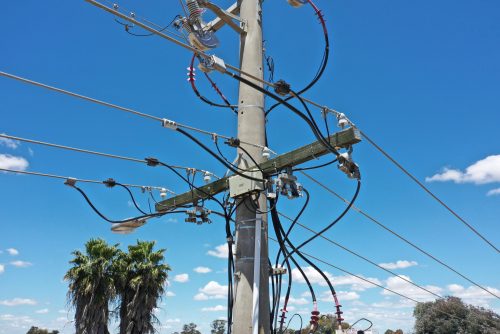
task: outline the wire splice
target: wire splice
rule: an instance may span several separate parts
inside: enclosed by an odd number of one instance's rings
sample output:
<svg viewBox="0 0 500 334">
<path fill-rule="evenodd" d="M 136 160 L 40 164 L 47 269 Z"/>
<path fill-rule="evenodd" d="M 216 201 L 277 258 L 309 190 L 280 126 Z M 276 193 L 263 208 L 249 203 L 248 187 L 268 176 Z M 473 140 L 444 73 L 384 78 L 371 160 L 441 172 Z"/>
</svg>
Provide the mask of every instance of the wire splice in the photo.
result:
<svg viewBox="0 0 500 334">
<path fill-rule="evenodd" d="M 291 91 L 291 86 L 287 82 L 283 80 L 280 80 L 275 83 L 275 87 L 274 89 L 277 94 L 283 96 L 289 95 Z"/>
</svg>

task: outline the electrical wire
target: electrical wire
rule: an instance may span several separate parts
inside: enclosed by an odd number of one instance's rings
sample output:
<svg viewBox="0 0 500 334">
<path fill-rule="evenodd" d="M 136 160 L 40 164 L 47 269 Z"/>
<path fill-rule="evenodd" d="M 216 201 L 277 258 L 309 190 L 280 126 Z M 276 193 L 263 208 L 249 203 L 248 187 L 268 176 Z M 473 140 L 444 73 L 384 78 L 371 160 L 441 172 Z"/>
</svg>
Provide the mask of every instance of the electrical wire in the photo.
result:
<svg viewBox="0 0 500 334">
<path fill-rule="evenodd" d="M 303 88 L 297 92 L 297 96 L 302 94 L 307 91 L 315 85 L 319 80 L 322 76 L 327 66 L 329 57 L 330 49 L 330 45 L 328 32 L 322 11 L 318 8 L 312 0 L 308 0 L 309 5 L 310 4 L 318 18 L 323 29 L 324 40 L 325 44 L 323 56 L 321 61 L 320 66 L 315 76 L 310 83 Z M 266 110 L 266 116 L 274 109 L 282 103 L 278 102 Z M 285 99 L 287 101 L 294 98 L 292 94 Z"/>
<path fill-rule="evenodd" d="M 278 96 L 272 93 L 250 81 L 232 72 L 227 71 L 225 72 L 235 79 L 261 92 L 277 101 L 281 102 L 285 106 L 298 116 L 308 124 L 317 140 L 329 151 L 338 157 L 340 153 L 331 145 L 329 141 L 325 140 L 324 136 L 317 130 L 317 126 L 314 125 L 314 121 L 312 121 L 304 114 L 299 110 L 289 103 Z"/>
<path fill-rule="evenodd" d="M 72 151 L 94 155 L 122 160 L 140 163 L 144 164 L 144 163 L 148 164 L 146 160 L 106 153 L 84 149 L 77 148 L 58 144 L 51 143 L 30 139 L 14 136 L 4 134 L 0 134 L 0 138 L 5 138 L 34 144 L 67 150 Z M 219 178 L 219 177 L 212 173 L 208 171 L 200 169 L 175 165 L 168 165 L 174 169 L 185 170 L 191 170 L 196 172 L 207 173 L 216 177 Z M 169 193 L 176 194 L 170 190 L 165 188 Z"/>
<path fill-rule="evenodd" d="M 373 322 L 366 318 L 360 318 L 360 319 L 356 321 L 351 325 L 348 327 L 351 328 L 356 324 L 361 321 L 366 321 L 370 323 L 370 326 L 362 331 L 366 331 L 372 328 L 373 324 Z"/>
<path fill-rule="evenodd" d="M 280 212 L 278 212 L 279 215 L 292 222 L 294 222 L 299 226 L 307 230 L 315 235 L 319 236 L 330 243 L 367 262 L 388 273 L 395 277 L 404 281 L 438 298 L 444 298 L 438 294 L 433 292 L 402 276 L 392 271 L 381 266 L 375 262 L 360 254 L 355 252 L 339 243 L 327 237 L 322 234 L 320 234 L 306 225 L 302 224 L 295 219 L 293 219 Z"/>
<path fill-rule="evenodd" d="M 192 46 L 180 41 L 157 30 L 137 20 L 122 13 L 115 9 L 108 7 L 97 1 L 93 0 L 84 0 L 95 6 L 119 17 L 136 25 L 137 25 L 146 30 L 172 42 L 177 45 L 180 46 L 205 58 L 209 58 L 211 56 L 204 52 Z M 252 79 L 262 83 L 266 85 L 274 87 L 274 84 L 252 75 L 236 67 L 226 63 L 225 66 L 231 70 L 236 71 L 245 76 Z M 152 22 L 147 22 L 150 24 Z"/>
<path fill-rule="evenodd" d="M 66 90 L 48 85 L 1 71 L 0 70 L 0 75 L 8 78 L 17 80 L 26 83 L 67 95 L 112 108 L 139 116 L 147 119 L 151 119 L 160 122 L 163 126 L 163 122 L 169 120 L 144 113 L 128 108 L 79 94 Z M 203 134 L 212 137 L 217 136 L 226 139 L 231 139 L 232 137 L 208 131 L 184 124 L 175 122 L 175 126 Z M 267 147 L 260 145 L 240 140 L 241 143 L 263 149 Z"/>
<path fill-rule="evenodd" d="M 340 304 L 337 297 L 336 292 L 330 280 L 324 272 L 317 266 L 300 252 L 297 247 L 292 244 L 288 237 L 285 236 L 285 231 L 284 231 L 280 221 L 279 216 L 275 208 L 271 213 L 273 224 L 276 224 L 279 230 L 285 237 L 283 238 L 292 250 L 286 253 L 289 253 L 284 255 L 285 258 L 283 262 L 290 258 L 294 254 L 296 254 L 309 265 L 320 274 L 325 281 L 329 287 L 331 293 L 335 303 L 337 318 L 337 322 L 340 327 L 343 319 L 341 316 L 342 313 Z"/>
<path fill-rule="evenodd" d="M 491 247 L 498 253 L 500 253 L 500 251 L 497 247 L 475 228 L 470 224 L 455 211 L 452 209 L 431 191 L 411 173 L 398 162 L 390 155 L 378 145 L 369 137 L 365 133 L 360 130 L 361 135 L 373 146 L 381 153 L 399 169 L 418 185 L 422 189 L 442 206 L 447 210 L 461 222 L 471 231 L 475 234 Z"/>
<path fill-rule="evenodd" d="M 138 34 L 130 32 L 130 28 L 131 28 L 135 27 L 126 23 L 120 22 L 119 20 L 115 19 L 115 23 L 116 22 L 121 25 L 124 26 L 125 31 L 129 34 L 138 37 L 149 37 L 154 35 L 153 33 L 145 34 Z M 172 21 L 167 25 L 163 27 L 158 30 L 160 32 L 162 32 L 169 28 L 175 21 L 181 17 L 180 15 L 176 15 Z M 172 32 L 169 33 L 173 34 Z"/>
<path fill-rule="evenodd" d="M 68 179 L 83 183 L 103 184 L 103 181 L 75 178 L 71 177 L 52 174 L 42 173 L 30 171 L 1 168 L 0 167 L 0 171 L 4 172 L 29 175 L 45 177 L 65 180 L 69 180 Z M 123 186 L 128 187 L 144 189 L 152 189 L 159 190 L 164 189 L 169 190 L 163 187 L 151 186 L 146 186 L 131 184 L 122 184 Z M 174 191 L 170 193 L 175 194 Z"/>
<path fill-rule="evenodd" d="M 402 236 L 386 226 L 376 219 L 370 215 L 354 205 L 353 204 L 352 209 L 360 214 L 366 218 L 371 222 L 375 224 L 398 238 L 418 251 L 449 270 L 453 272 L 475 286 L 495 297 L 500 299 L 500 297 L 494 293 L 477 283 L 460 272 L 436 257 Z M 300 172 L 305 176 L 312 181 L 317 184 L 329 193 L 342 201 L 347 204 L 350 202 L 336 192 L 308 174 L 304 172 Z"/>
<path fill-rule="evenodd" d="M 385 287 L 382 285 L 375 282 L 369 280 L 359 275 L 357 275 L 347 270 L 337 266 L 325 260 L 319 258 L 309 253 L 301 252 L 306 256 L 317 261 L 322 263 L 328 266 L 338 270 L 348 275 L 359 279 L 371 285 L 376 286 L 384 290 L 416 303 L 423 303 L 413 298 L 393 290 Z M 449 316 L 458 320 L 463 321 L 464 319 L 456 316 L 447 312 L 435 309 L 442 314 Z M 279 242 L 271 237 L 267 237 L 271 240 L 277 243 Z M 485 327 L 488 328 L 490 327 Z"/>
<path fill-rule="evenodd" d="M 301 248 L 327 231 L 331 228 L 343 218 L 349 211 L 354 204 L 358 196 L 360 190 L 361 184 L 362 183 L 358 180 L 356 189 L 355 193 L 353 197 L 346 208 L 344 210 L 334 221 L 324 228 L 319 232 L 313 236 L 309 238 L 296 247 L 297 250 Z M 293 254 L 296 250 L 291 250 L 293 251 L 289 254 Z"/>
<path fill-rule="evenodd" d="M 257 178 L 244 174 L 240 172 L 230 164 L 227 163 L 224 159 L 220 157 L 214 152 L 200 141 L 190 134 L 182 129 L 178 128 L 176 130 L 185 136 L 190 139 L 199 146 L 230 170 L 234 173 L 244 178 L 254 181 L 261 182 L 265 182 L 265 180 Z"/>
<path fill-rule="evenodd" d="M 224 102 L 225 104 L 216 103 L 203 96 L 199 91 L 196 86 L 195 70 L 194 66 L 194 62 L 196 58 L 196 54 L 193 54 L 190 65 L 188 68 L 188 83 L 189 81 L 193 91 L 198 98 L 202 101 L 206 103 L 211 106 L 225 108 L 230 108 L 234 113 L 238 114 L 237 106 L 230 103 L 225 96 L 220 90 L 216 84 L 210 77 L 208 73 L 203 72 L 207 80 L 209 81 L 213 88 L 218 94 Z"/>
<path fill-rule="evenodd" d="M 96 214 L 97 214 L 103 219 L 110 223 L 117 224 L 125 223 L 128 222 L 138 220 L 153 218 L 160 217 L 166 214 L 175 213 L 185 213 L 186 211 L 185 210 L 181 211 L 174 211 L 158 213 L 151 214 L 147 214 L 140 216 L 135 217 L 122 220 L 112 220 L 110 219 L 100 212 L 92 202 L 83 190 L 75 185 L 70 185 L 71 187 L 75 189 L 83 196 L 86 201 Z"/>
<path fill-rule="evenodd" d="M 294 172 L 297 171 L 303 171 L 317 169 L 325 167 L 330 165 L 338 161 L 338 159 L 334 159 L 330 161 L 319 165 L 307 167 L 300 168 L 296 168 L 292 169 Z"/>
</svg>

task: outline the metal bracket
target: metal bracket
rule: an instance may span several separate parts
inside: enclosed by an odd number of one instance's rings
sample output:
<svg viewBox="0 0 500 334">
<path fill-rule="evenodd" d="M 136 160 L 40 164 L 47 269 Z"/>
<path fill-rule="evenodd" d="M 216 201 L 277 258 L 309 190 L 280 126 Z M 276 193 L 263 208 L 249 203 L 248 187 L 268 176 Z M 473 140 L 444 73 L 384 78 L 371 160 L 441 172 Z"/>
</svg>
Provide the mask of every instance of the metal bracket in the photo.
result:
<svg viewBox="0 0 500 334">
<path fill-rule="evenodd" d="M 232 29 L 241 34 L 247 32 L 247 24 L 246 20 L 243 20 L 235 14 L 239 13 L 240 8 L 238 4 L 236 3 L 231 6 L 226 10 L 225 10 L 210 2 L 205 0 L 200 0 L 200 6 L 204 7 L 210 10 L 217 15 L 217 18 L 207 24 L 203 27 L 205 31 L 206 30 L 216 31 L 222 27 L 225 24 L 229 25 Z M 236 20 L 240 22 L 240 25 L 239 25 L 232 21 Z"/>
</svg>

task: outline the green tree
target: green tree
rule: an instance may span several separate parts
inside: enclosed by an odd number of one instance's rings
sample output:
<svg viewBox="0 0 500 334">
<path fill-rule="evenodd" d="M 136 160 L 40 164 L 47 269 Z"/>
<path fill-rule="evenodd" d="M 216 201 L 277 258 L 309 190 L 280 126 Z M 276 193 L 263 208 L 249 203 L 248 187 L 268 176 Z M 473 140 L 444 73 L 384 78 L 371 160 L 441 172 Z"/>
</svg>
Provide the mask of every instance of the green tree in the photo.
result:
<svg viewBox="0 0 500 334">
<path fill-rule="evenodd" d="M 201 334 L 201 332 L 197 330 L 197 325 L 193 323 L 188 323 L 190 324 L 186 324 L 183 326 L 183 330 L 179 333 L 180 332 L 175 332 L 172 334 Z"/>
<path fill-rule="evenodd" d="M 395 332 L 393 330 L 389 329 L 387 330 L 386 330 L 384 334 L 395 334 Z"/>
<path fill-rule="evenodd" d="M 141 241 L 137 241 L 137 245 L 132 245 L 128 247 L 128 253 L 121 253 L 115 267 L 117 290 L 121 298 L 119 307 L 120 323 L 120 334 L 151 334 L 155 332 L 154 325 L 158 323 L 158 319 L 155 317 L 154 312 L 158 305 L 164 292 L 164 288 L 170 268 L 164 261 L 164 249 L 153 251 L 155 242 Z"/>
<path fill-rule="evenodd" d="M 75 324 L 76 334 L 109 334 L 107 326 L 109 318 L 109 303 L 115 299 L 116 295 L 115 287 L 113 277 L 114 268 L 113 263 L 117 256 L 120 252 L 116 245 L 111 246 L 101 239 L 91 239 L 85 245 L 85 253 L 78 251 L 73 251 L 74 258 L 69 262 L 72 266 L 63 278 L 69 282 L 68 300 L 75 309 Z"/>
<path fill-rule="evenodd" d="M 227 321 L 225 320 L 214 320 L 211 324 L 211 334 L 223 334 L 225 333 Z"/>
<path fill-rule="evenodd" d="M 26 334 L 59 334 L 59 332 L 58 330 L 54 330 L 50 332 L 46 329 L 42 329 L 34 326 L 32 326 Z"/>
<path fill-rule="evenodd" d="M 414 308 L 415 324 L 415 328 L 416 334 L 424 334 L 428 333 L 439 334 L 457 333 L 478 334 L 492 334 L 500 332 L 500 316 L 491 311 L 464 304 L 459 298 L 453 297 L 447 297 L 434 302 L 420 303 Z"/>
</svg>

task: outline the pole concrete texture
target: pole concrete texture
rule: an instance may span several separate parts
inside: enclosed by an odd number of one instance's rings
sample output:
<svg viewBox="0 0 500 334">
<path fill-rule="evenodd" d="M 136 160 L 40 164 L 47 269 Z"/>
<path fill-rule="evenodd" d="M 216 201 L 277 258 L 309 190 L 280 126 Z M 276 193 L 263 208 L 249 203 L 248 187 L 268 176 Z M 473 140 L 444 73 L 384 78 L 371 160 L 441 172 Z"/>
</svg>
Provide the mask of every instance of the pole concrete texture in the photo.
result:
<svg viewBox="0 0 500 334">
<path fill-rule="evenodd" d="M 270 334 L 268 243 L 267 233 L 268 235 L 267 215 L 256 213 L 254 200 L 248 195 L 239 200 L 246 201 L 237 207 L 236 218 L 235 287 L 235 300 L 233 308 L 233 334 Z M 241 35 L 240 46 L 240 65 L 242 70 L 258 78 L 263 78 L 262 9 L 260 0 L 238 0 L 240 8 L 240 17 L 246 24 L 247 33 Z M 266 146 L 265 129 L 264 94 L 240 82 L 239 90 L 238 113 L 238 138 L 243 141 Z M 255 227 L 258 218 L 262 218 L 261 224 L 260 281 L 254 285 Z M 253 286 L 259 286 L 258 319 L 258 331 L 252 326 Z M 263 162 L 262 149 L 242 144 L 257 162 Z M 266 196 L 259 196 L 259 211 L 267 212 Z M 255 84 L 263 85 L 254 80 Z M 253 165 L 250 160 L 248 165 Z"/>
</svg>

